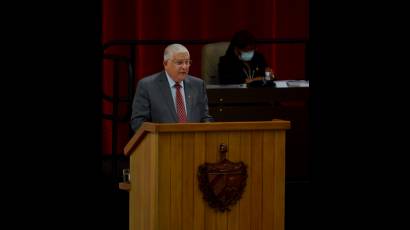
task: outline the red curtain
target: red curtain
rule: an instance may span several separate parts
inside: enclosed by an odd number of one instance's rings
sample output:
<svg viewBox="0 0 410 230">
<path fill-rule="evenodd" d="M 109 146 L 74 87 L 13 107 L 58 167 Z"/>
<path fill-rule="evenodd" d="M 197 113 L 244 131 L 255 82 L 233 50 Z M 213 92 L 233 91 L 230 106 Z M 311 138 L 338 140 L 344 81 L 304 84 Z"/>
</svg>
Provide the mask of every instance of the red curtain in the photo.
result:
<svg viewBox="0 0 410 230">
<path fill-rule="evenodd" d="M 120 0 L 103 0 L 103 43 L 118 40 L 222 40 L 229 41 L 233 34 L 240 29 L 247 29 L 253 33 L 257 39 L 283 38 L 308 40 L 308 0 Z M 291 44 L 281 45 L 262 45 L 257 48 L 266 56 L 268 62 L 273 68 L 276 76 L 280 79 L 304 79 L 305 63 L 305 44 Z M 141 45 L 136 47 L 136 70 L 135 77 L 139 79 L 162 69 L 163 50 L 166 45 Z M 186 45 L 194 62 L 189 73 L 200 78 L 201 45 Z M 103 89 L 106 94 L 112 94 L 112 64 L 104 60 L 103 81 Z M 114 46 L 103 51 L 107 54 L 129 55 L 129 47 L 123 46 Z M 106 134 L 112 132 L 110 124 L 105 121 L 103 127 L 103 142 L 107 151 L 111 143 L 111 136 Z M 119 131 L 119 153 L 128 139 L 127 132 Z M 112 104 L 108 102 L 103 102 L 103 110 L 108 114 L 112 109 Z M 124 86 L 119 93 L 127 93 L 125 83 L 119 83 Z M 126 74 L 126 66 L 120 69 L 121 74 Z M 120 111 L 127 111 L 122 105 Z"/>
</svg>

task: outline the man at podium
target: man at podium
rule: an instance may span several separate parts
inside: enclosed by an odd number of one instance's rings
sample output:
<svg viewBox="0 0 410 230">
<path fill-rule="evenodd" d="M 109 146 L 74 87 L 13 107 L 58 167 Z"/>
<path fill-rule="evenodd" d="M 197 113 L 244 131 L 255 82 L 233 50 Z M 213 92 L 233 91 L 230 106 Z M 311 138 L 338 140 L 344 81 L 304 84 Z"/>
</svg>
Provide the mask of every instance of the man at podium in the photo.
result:
<svg viewBox="0 0 410 230">
<path fill-rule="evenodd" d="M 213 120 L 208 111 L 208 100 L 206 88 L 203 80 L 188 74 L 192 61 L 188 49 L 184 46 L 180 44 L 171 44 L 165 48 L 163 64 L 164 70 L 144 78 L 139 81 L 137 86 L 132 105 L 131 124 L 131 128 L 135 131 L 141 126 L 144 121 L 159 123 L 175 123 L 198 122 L 209 122 Z"/>
</svg>

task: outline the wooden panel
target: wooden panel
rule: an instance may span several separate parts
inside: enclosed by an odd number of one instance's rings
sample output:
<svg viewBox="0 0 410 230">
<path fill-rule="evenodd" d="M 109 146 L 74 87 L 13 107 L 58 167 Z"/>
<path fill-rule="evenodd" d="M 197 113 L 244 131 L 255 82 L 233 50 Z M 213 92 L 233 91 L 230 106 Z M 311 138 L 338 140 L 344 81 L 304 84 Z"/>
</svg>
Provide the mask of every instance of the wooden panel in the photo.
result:
<svg viewBox="0 0 410 230">
<path fill-rule="evenodd" d="M 145 153 L 146 161 L 145 171 L 147 172 L 144 185 L 146 186 L 145 193 L 146 191 L 146 211 L 147 215 L 146 220 L 146 225 L 145 229 L 156 229 L 157 219 L 158 209 L 157 211 L 158 198 L 157 194 L 158 190 L 158 182 L 157 178 L 158 168 L 157 154 L 158 138 L 155 137 L 159 136 L 151 134 L 153 138 L 149 138 L 147 145 L 148 149 Z"/>
<path fill-rule="evenodd" d="M 212 215 L 215 215 L 216 217 L 216 230 L 225 230 L 227 229 L 228 221 L 228 212 L 215 212 L 215 210 L 214 209 Z M 221 160 L 221 156 L 219 151 L 220 147 L 219 149 L 220 144 L 228 144 L 229 142 L 229 135 L 228 137 L 229 132 L 218 132 L 217 134 L 216 143 L 215 147 L 217 151 L 216 152 L 216 160 L 211 162 L 218 162 Z"/>
<path fill-rule="evenodd" d="M 136 166 L 138 159 L 136 159 L 139 154 L 138 152 L 140 152 L 143 148 L 143 144 L 140 144 L 138 148 L 133 152 L 130 158 L 130 177 L 131 183 L 130 181 L 129 200 L 129 224 L 130 230 L 137 229 L 137 227 L 142 227 L 137 225 L 140 221 L 137 216 L 136 213 L 139 207 L 138 206 L 140 203 L 139 195 L 138 194 L 143 191 L 138 191 L 136 190 L 141 188 L 135 186 L 136 184 L 140 182 L 141 173 L 140 168 Z"/>
<path fill-rule="evenodd" d="M 194 153 L 195 155 L 194 142 L 195 140 L 194 133 L 183 133 L 182 161 L 182 207 L 181 211 L 182 219 L 182 227 L 179 229 L 186 230 L 190 230 L 195 229 L 193 221 L 194 221 L 194 204 L 193 206 L 194 198 L 194 187 L 196 178 L 196 168 L 194 168 Z"/>
<path fill-rule="evenodd" d="M 144 192 L 142 186 L 137 186 L 142 183 L 142 179 L 143 175 L 143 170 L 138 163 L 142 161 L 142 156 L 141 152 L 146 149 L 146 141 L 142 142 L 139 147 L 131 156 L 130 167 L 130 177 L 131 181 L 130 186 L 130 204 L 129 208 L 130 212 L 130 219 L 129 217 L 130 225 L 130 230 L 138 229 L 142 228 L 142 215 L 137 211 L 142 209 L 141 199 L 142 200 L 141 194 Z"/>
<path fill-rule="evenodd" d="M 262 195 L 261 197 L 262 191 L 262 178 L 263 180 L 262 169 L 263 165 L 262 164 L 263 159 L 262 158 L 262 141 L 263 136 L 261 132 L 252 131 L 251 144 L 252 148 L 251 149 L 251 163 L 250 167 L 249 172 L 251 179 L 250 185 L 251 197 L 251 206 L 250 210 L 251 224 L 253 230 L 262 229 Z"/>
<path fill-rule="evenodd" d="M 263 177 L 262 196 L 263 201 L 262 214 L 263 212 L 262 219 L 262 223 L 263 229 L 275 229 L 273 224 L 274 206 L 273 198 L 274 190 L 274 178 L 275 176 L 274 171 L 275 167 L 274 162 L 274 158 L 275 154 L 279 154 L 274 152 L 274 144 L 276 144 L 274 141 L 274 135 L 272 131 L 267 131 L 263 133 L 263 148 L 262 155 L 263 153 L 262 160 Z"/>
<path fill-rule="evenodd" d="M 139 148 L 135 150 L 135 151 L 131 157 L 130 166 L 131 171 L 130 208 L 130 229 L 142 229 L 140 228 L 151 230 L 155 229 L 157 214 L 157 204 L 158 202 L 156 194 L 158 182 L 157 179 L 157 161 L 156 148 L 157 134 L 148 134 L 147 138 L 143 140 Z M 144 209 L 144 213 L 140 211 Z"/>
<path fill-rule="evenodd" d="M 218 132 L 216 131 L 225 132 L 229 131 L 250 130 L 248 131 L 257 130 L 265 130 L 290 129 L 290 122 L 284 120 L 274 119 L 276 120 L 262 121 L 236 122 L 221 122 L 199 123 L 165 123 L 159 124 L 147 122 L 144 123 L 141 129 L 145 130 L 149 130 L 149 132 L 173 132 L 177 133 L 184 132 Z M 127 145 L 125 151 L 128 149 L 132 149 L 131 145 L 132 146 L 138 143 L 138 138 L 133 137 Z M 139 132 L 143 137 L 144 131 L 143 132 Z"/>
<path fill-rule="evenodd" d="M 227 157 L 230 161 L 234 162 L 238 162 L 241 161 L 241 139 L 240 132 L 229 132 L 229 140 Z M 240 202 L 239 202 L 233 206 L 229 214 L 228 215 L 228 230 L 239 230 L 240 218 Z"/>
<path fill-rule="evenodd" d="M 193 197 L 194 205 L 194 225 L 196 230 L 205 230 L 205 213 L 206 203 L 204 202 L 202 193 L 199 188 L 198 183 L 197 177 L 195 177 L 194 190 L 194 199 Z M 194 137 L 195 142 L 194 167 L 196 171 L 198 169 L 199 165 L 203 164 L 206 160 L 206 140 L 204 132 L 197 132 Z"/>
<path fill-rule="evenodd" d="M 171 132 L 205 132 L 220 131 L 245 130 L 265 130 L 290 129 L 290 122 L 285 120 L 274 119 L 274 120 L 269 119 L 269 121 L 249 122 L 222 122 L 200 123 L 165 123 L 159 124 L 148 122 L 144 122 L 142 126 L 134 135 L 124 148 L 124 154 L 129 155 L 139 144 L 145 137 L 148 133 Z M 238 114 L 238 116 L 242 113 Z"/>
<path fill-rule="evenodd" d="M 217 89 L 207 89 L 210 112 L 217 122 L 242 121 L 262 121 L 275 118 L 292 121 L 292 129 L 287 131 L 286 144 L 286 178 L 290 181 L 294 181 L 309 180 L 310 174 L 309 170 L 310 166 L 308 163 L 311 157 L 311 149 L 309 145 L 310 128 L 309 123 L 310 89 L 307 87 L 297 87 L 293 88 L 263 88 Z"/>
<path fill-rule="evenodd" d="M 234 126 L 228 126 L 228 131 L 211 131 L 207 128 L 203 131 L 181 132 L 147 132 L 146 137 L 142 139 L 137 148 L 131 147 L 134 151 L 131 155 L 130 167 L 131 171 L 130 207 L 130 229 L 166 230 L 171 229 L 230 230 L 240 230 L 269 229 L 284 230 L 284 193 L 285 159 L 284 153 L 285 129 L 269 129 L 241 130 L 236 123 Z M 242 161 L 248 166 L 248 174 L 247 185 L 240 201 L 232 207 L 230 212 L 217 212 L 208 205 L 203 199 L 202 194 L 198 187 L 197 172 L 198 166 L 206 162 L 212 163 L 220 161 L 219 145 L 223 143 L 228 145 L 227 158 L 233 162 Z M 160 130 L 153 126 L 153 130 Z"/>
<path fill-rule="evenodd" d="M 159 183 L 158 196 L 158 223 L 159 229 L 166 229 L 171 225 L 170 218 L 170 214 L 172 210 L 170 202 L 170 175 L 171 167 L 170 160 L 171 138 L 171 134 L 167 133 L 161 133 L 159 140 L 160 141 L 159 148 L 158 179 Z"/>
<path fill-rule="evenodd" d="M 171 165 L 170 170 L 170 208 L 171 206 L 170 215 L 170 226 L 168 226 L 168 229 L 173 230 L 180 230 L 182 225 L 182 217 L 181 213 L 182 209 L 182 158 L 181 150 L 183 146 L 182 139 L 182 133 L 174 133 L 171 137 L 171 142 L 170 144 L 171 148 L 169 152 L 170 158 L 169 164 Z"/>
<path fill-rule="evenodd" d="M 230 121 L 264 121 L 271 120 L 278 117 L 275 109 L 273 109 L 272 105 L 240 105 L 242 106 L 234 105 L 231 106 L 227 105 L 220 106 L 210 107 L 208 112 L 214 117 L 215 121 L 219 122 Z M 249 112 L 247 111 L 251 111 L 252 115 L 248 116 Z M 242 113 L 244 115 L 238 115 Z"/>
<path fill-rule="evenodd" d="M 285 163 L 284 165 L 285 159 L 285 131 L 278 131 L 274 133 L 274 146 L 275 150 L 274 159 L 274 176 L 273 180 L 274 186 L 273 200 L 274 206 L 274 214 L 273 218 L 275 229 L 284 230 L 284 212 L 285 190 Z"/>
<path fill-rule="evenodd" d="M 292 100 L 308 100 L 309 96 L 309 88 L 301 87 L 295 88 L 256 88 L 218 89 L 207 89 L 209 105 L 211 107 L 215 105 L 226 104 L 274 104 L 274 102 L 280 102 Z"/>
<path fill-rule="evenodd" d="M 219 153 L 218 153 L 220 141 L 219 142 L 218 138 L 220 135 L 219 133 L 207 133 L 206 136 L 206 156 L 205 161 L 208 162 L 215 162 L 219 160 Z M 217 230 L 216 225 L 217 221 L 216 216 L 216 212 L 206 204 L 205 209 L 205 229 L 208 230 Z"/>
<path fill-rule="evenodd" d="M 251 133 L 242 131 L 240 134 L 240 156 L 242 160 L 248 166 L 247 171 L 248 169 L 248 177 L 246 186 L 245 191 L 241 199 L 239 204 L 240 208 L 240 223 L 239 221 L 240 230 L 252 230 L 251 221 L 251 217 L 250 213 L 251 209 L 251 185 L 253 181 L 251 171 L 252 166 L 252 162 L 251 155 L 252 157 L 251 146 Z"/>
</svg>

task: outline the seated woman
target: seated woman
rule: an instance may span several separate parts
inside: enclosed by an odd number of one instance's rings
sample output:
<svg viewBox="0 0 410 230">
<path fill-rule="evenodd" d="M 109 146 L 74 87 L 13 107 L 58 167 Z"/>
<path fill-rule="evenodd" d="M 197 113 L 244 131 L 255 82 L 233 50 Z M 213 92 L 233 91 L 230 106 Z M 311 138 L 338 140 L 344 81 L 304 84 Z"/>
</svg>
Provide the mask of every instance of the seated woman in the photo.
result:
<svg viewBox="0 0 410 230">
<path fill-rule="evenodd" d="M 234 35 L 227 50 L 225 55 L 219 58 L 218 69 L 219 80 L 221 84 L 239 84 L 250 83 L 256 80 L 265 80 L 265 71 L 269 72 L 273 71 L 267 65 L 266 61 L 263 55 L 256 51 L 255 40 L 254 36 L 248 30 L 242 30 L 234 34 Z"/>
</svg>

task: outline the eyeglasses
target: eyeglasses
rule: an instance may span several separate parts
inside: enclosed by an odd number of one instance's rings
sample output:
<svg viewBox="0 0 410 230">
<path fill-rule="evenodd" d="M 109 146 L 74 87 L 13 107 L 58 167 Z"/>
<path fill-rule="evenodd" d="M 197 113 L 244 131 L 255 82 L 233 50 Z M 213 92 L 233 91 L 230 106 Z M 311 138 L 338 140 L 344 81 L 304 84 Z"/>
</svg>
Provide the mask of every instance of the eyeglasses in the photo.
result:
<svg viewBox="0 0 410 230">
<path fill-rule="evenodd" d="M 171 60 L 172 62 L 178 66 L 182 66 L 184 64 L 189 66 L 192 65 L 192 60 Z"/>
</svg>

